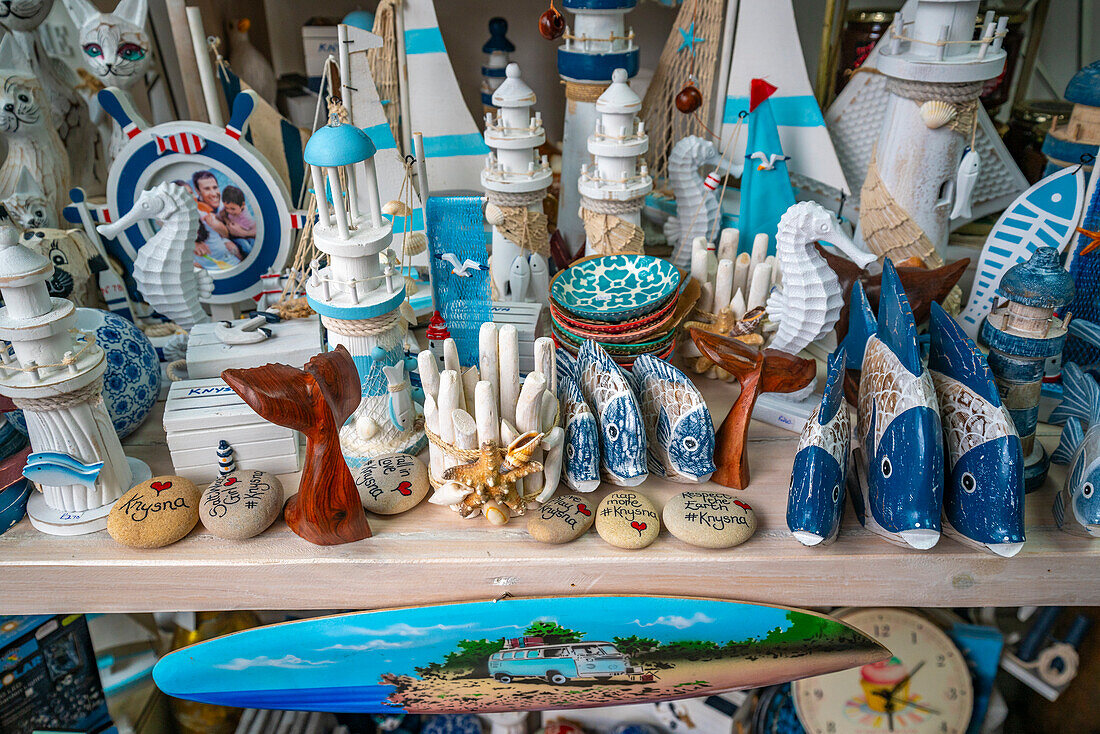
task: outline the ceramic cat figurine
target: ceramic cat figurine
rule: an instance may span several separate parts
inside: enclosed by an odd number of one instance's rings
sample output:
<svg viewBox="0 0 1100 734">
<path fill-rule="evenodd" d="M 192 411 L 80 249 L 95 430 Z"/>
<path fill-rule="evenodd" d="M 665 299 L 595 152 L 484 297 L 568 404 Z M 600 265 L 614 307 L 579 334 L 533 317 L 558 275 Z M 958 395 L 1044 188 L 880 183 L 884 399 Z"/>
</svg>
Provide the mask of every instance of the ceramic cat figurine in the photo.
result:
<svg viewBox="0 0 1100 734">
<path fill-rule="evenodd" d="M 2 202 L 14 224 L 21 229 L 56 228 L 59 224 L 56 210 L 44 193 L 41 185 L 25 166 L 19 172 L 15 189 Z"/>
<path fill-rule="evenodd" d="M 51 109 L 52 119 L 68 157 L 72 180 L 96 193 L 102 191 L 106 180 L 105 166 L 96 166 L 102 162 L 99 149 L 99 135 L 92 122 L 87 103 L 77 90 L 80 81 L 75 72 L 60 60 L 48 55 L 38 37 L 38 29 L 52 11 L 54 0 L 14 0 L 0 3 L 0 23 L 11 32 L 12 37 L 26 58 L 30 68 L 44 90 Z"/>
<path fill-rule="evenodd" d="M 69 159 L 53 121 L 47 96 L 28 60 L 10 33 L 0 41 L 0 133 L 7 143 L 8 153 L 0 170 L 0 198 L 6 198 L 19 191 L 21 174 L 25 168 L 40 181 L 42 191 L 56 218 L 60 218 L 61 207 L 67 202 L 70 180 Z"/>
<path fill-rule="evenodd" d="M 601 469 L 604 479 L 619 486 L 636 486 L 647 479 L 647 442 L 639 404 L 622 370 L 601 347 L 588 339 L 580 350 L 578 358 L 579 381 L 583 394 L 597 415 L 600 427 Z"/>
<path fill-rule="evenodd" d="M 1021 444 L 1014 422 L 1003 404 L 985 357 L 956 321 L 937 303 L 931 305 L 929 369 L 937 395 L 945 443 L 947 464 L 943 504 L 945 534 L 963 544 L 986 550 L 1003 557 L 1013 557 L 1024 545 L 1024 468 Z"/>
<path fill-rule="evenodd" d="M 89 0 L 63 0 L 78 29 L 79 42 L 84 54 L 85 63 L 96 79 L 104 85 L 128 91 L 142 79 L 151 66 L 151 39 L 145 31 L 147 12 L 147 0 L 121 0 L 111 13 L 102 13 Z M 113 160 L 126 141 L 118 125 L 97 107 L 96 122 L 105 140 L 109 140 L 108 159 Z"/>
<path fill-rule="evenodd" d="M 829 359 L 827 375 L 821 402 L 810 415 L 802 431 L 794 460 L 786 513 L 788 529 L 799 542 L 807 546 L 829 545 L 837 538 L 844 505 L 851 436 L 851 422 L 843 391 L 846 357 L 844 348 L 840 347 Z"/>
<path fill-rule="evenodd" d="M 559 347 L 556 354 L 557 387 L 562 423 L 565 427 L 566 454 L 565 458 L 564 477 L 568 487 L 579 492 L 590 492 L 598 488 L 600 481 L 600 462 L 599 429 L 595 413 L 585 400 L 577 381 L 577 366 L 573 356 Z"/>
<path fill-rule="evenodd" d="M 855 466 L 860 490 L 852 495 L 857 516 L 866 528 L 892 542 L 924 550 L 933 547 L 940 538 L 944 479 L 942 430 L 936 395 L 931 377 L 921 360 L 913 315 L 893 263 L 885 259 L 876 332 L 869 336 L 864 346 L 857 407 L 857 441 Z M 853 299 L 853 310 L 858 305 L 866 306 L 866 299 Z M 852 323 L 863 317 L 850 317 Z"/>
<path fill-rule="evenodd" d="M 647 441 L 650 472 L 676 482 L 687 483 L 705 483 L 716 469 L 714 461 L 715 433 L 711 416 L 704 400 L 694 385 L 682 372 L 663 360 L 649 355 L 642 355 L 635 361 L 632 374 L 641 408 Z"/>
</svg>

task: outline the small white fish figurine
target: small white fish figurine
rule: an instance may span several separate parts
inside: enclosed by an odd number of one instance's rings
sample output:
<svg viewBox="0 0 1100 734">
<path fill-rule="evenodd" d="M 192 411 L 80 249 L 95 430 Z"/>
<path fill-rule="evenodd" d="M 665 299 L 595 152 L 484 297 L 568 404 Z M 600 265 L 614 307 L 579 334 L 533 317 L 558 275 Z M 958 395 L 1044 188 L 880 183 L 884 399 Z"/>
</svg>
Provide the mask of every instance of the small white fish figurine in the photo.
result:
<svg viewBox="0 0 1100 734">
<path fill-rule="evenodd" d="M 390 419 L 394 427 L 401 431 L 406 431 L 412 428 L 415 421 L 415 410 L 411 395 L 410 385 L 406 378 L 404 363 L 400 362 L 391 366 L 383 366 L 382 370 L 386 378 L 389 392 L 388 409 Z"/>
<path fill-rule="evenodd" d="M 516 256 L 512 262 L 509 273 L 510 301 L 515 302 L 520 302 L 525 301 L 531 281 L 532 275 L 530 266 L 526 256 L 522 254 Z"/>
<path fill-rule="evenodd" d="M 682 372 L 663 360 L 649 355 L 642 355 L 635 361 L 632 374 L 640 403 L 647 441 L 649 470 L 653 473 L 681 483 L 705 483 L 716 469 L 714 461 L 715 433 L 712 420 L 704 399 L 694 385 Z"/>
<path fill-rule="evenodd" d="M 556 358 L 558 395 L 561 408 L 561 421 L 565 428 L 565 450 L 564 478 L 569 488 L 579 492 L 590 492 L 598 488 L 600 481 L 600 465 L 599 430 L 595 413 L 585 400 L 576 380 L 576 363 L 569 353 L 559 347 Z"/>
<path fill-rule="evenodd" d="M 595 341 L 587 340 L 580 350 L 578 358 L 579 381 L 583 394 L 596 413 L 600 426 L 601 468 L 604 480 L 619 486 L 636 486 L 647 479 L 647 442 L 639 404 L 624 372 Z"/>
<path fill-rule="evenodd" d="M 1059 445 L 1050 459 L 1057 464 L 1069 464 L 1065 484 L 1055 497 L 1052 511 L 1057 524 L 1066 533 L 1100 539 L 1100 443 L 1100 385 L 1075 363 L 1065 363 L 1063 370 L 1063 401 L 1053 411 L 1050 418 L 1051 423 L 1065 422 Z"/>
<path fill-rule="evenodd" d="M 545 306 L 549 306 L 549 268 L 546 259 L 535 252 L 529 256 L 530 283 L 528 298 Z"/>
<path fill-rule="evenodd" d="M 964 153 L 956 175 L 954 205 L 949 219 L 972 218 L 972 204 L 973 194 L 980 174 L 981 166 L 980 158 L 976 150 L 968 147 Z"/>
<path fill-rule="evenodd" d="M 41 486 L 61 487 L 75 485 L 93 488 L 104 465 L 102 461 L 91 464 L 85 464 L 67 454 L 56 452 L 37 452 L 29 455 L 23 470 L 23 476 Z"/>
</svg>

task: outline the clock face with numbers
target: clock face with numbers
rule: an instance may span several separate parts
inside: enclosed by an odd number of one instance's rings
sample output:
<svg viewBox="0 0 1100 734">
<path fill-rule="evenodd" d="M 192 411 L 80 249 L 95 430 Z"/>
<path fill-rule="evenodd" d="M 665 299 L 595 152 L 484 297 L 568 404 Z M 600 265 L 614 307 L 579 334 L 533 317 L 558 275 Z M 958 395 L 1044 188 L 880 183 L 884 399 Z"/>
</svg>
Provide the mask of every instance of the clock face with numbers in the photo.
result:
<svg viewBox="0 0 1100 734">
<path fill-rule="evenodd" d="M 799 718 L 809 734 L 876 734 L 881 731 L 896 734 L 964 734 L 971 716 L 973 701 L 972 681 L 965 659 L 950 638 L 936 625 L 920 615 L 902 609 L 858 609 L 837 615 L 845 622 L 873 637 L 893 653 L 892 659 L 845 671 L 796 681 L 792 687 Z"/>
</svg>

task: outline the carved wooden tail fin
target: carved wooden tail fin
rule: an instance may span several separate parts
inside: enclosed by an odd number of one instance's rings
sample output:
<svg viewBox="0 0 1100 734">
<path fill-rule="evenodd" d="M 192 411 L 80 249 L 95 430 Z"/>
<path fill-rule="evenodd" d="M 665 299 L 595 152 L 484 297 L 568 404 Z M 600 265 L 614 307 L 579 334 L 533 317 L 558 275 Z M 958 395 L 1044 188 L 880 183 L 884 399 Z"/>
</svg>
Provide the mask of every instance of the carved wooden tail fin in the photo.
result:
<svg viewBox="0 0 1100 734">
<path fill-rule="evenodd" d="M 310 393 L 309 384 L 315 378 L 300 369 L 281 364 L 268 364 L 259 367 L 242 369 L 226 369 L 221 374 L 222 379 L 259 415 L 270 422 L 297 430 L 304 431 L 318 421 L 317 409 L 328 411 L 330 407 L 314 400 Z"/>
<path fill-rule="evenodd" d="M 343 424 L 361 403 L 361 383 L 357 369 L 350 354 L 343 345 L 339 345 L 332 351 L 320 354 L 309 360 L 304 368 L 315 380 L 333 414 L 338 426 Z"/>
</svg>

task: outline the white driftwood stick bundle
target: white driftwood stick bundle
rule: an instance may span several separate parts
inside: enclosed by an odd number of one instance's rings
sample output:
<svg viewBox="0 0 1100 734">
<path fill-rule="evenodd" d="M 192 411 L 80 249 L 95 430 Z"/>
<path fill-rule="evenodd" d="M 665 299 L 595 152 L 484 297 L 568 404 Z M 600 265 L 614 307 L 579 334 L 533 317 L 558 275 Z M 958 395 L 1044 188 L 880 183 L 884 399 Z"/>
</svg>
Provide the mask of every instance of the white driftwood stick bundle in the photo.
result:
<svg viewBox="0 0 1100 734">
<path fill-rule="evenodd" d="M 715 282 L 713 312 L 717 313 L 723 308 L 728 307 L 733 294 L 734 274 L 734 261 L 727 259 L 719 260 Z"/>
<path fill-rule="evenodd" d="M 771 287 L 771 269 L 766 263 L 762 263 L 755 267 L 752 274 L 752 281 L 746 303 L 747 309 L 751 311 L 753 309 L 760 306 L 764 306 Z"/>
<path fill-rule="evenodd" d="M 545 452 L 542 489 L 536 499 L 540 502 L 544 502 L 551 498 L 558 488 L 563 461 L 564 439 L 564 430 L 559 426 L 554 425 L 558 410 L 558 400 L 546 390 L 543 395 L 540 413 L 541 429 L 545 434 L 541 446 Z"/>
<path fill-rule="evenodd" d="M 474 390 L 476 385 L 480 380 L 479 369 L 475 366 L 466 369 L 462 374 L 462 383 L 463 391 L 467 404 L 466 408 L 467 412 L 471 412 L 475 411 L 474 398 Z"/>
<path fill-rule="evenodd" d="M 488 441 L 500 444 L 500 425 L 497 405 L 494 394 L 492 384 L 485 379 L 477 383 L 474 390 L 475 415 L 477 424 L 479 445 Z"/>
<path fill-rule="evenodd" d="M 455 410 L 452 415 L 452 421 L 455 438 L 455 447 L 461 449 L 474 449 L 478 448 L 478 438 L 477 425 L 473 417 L 467 412 L 463 410 Z"/>
<path fill-rule="evenodd" d="M 453 370 L 444 370 L 440 375 L 439 397 L 437 401 L 439 429 L 439 435 L 444 444 L 453 446 L 455 440 L 452 418 L 454 412 L 459 409 L 459 385 L 458 374 Z M 459 462 L 449 455 L 445 455 L 444 460 L 445 469 L 453 466 Z"/>
<path fill-rule="evenodd" d="M 500 393 L 499 389 L 498 344 L 498 326 L 492 322 L 487 322 L 481 325 L 479 333 L 479 359 L 481 379 L 490 383 L 494 406 L 499 404 Z"/>
<path fill-rule="evenodd" d="M 750 284 L 750 274 L 752 267 L 751 256 L 747 253 L 742 253 L 737 255 L 734 264 L 734 291 L 740 290 L 744 292 L 748 291 Z"/>
<path fill-rule="evenodd" d="M 739 245 L 739 231 L 734 228 L 726 228 L 721 231 L 717 253 L 718 260 L 727 259 L 732 260 L 737 257 L 737 253 Z"/>
<path fill-rule="evenodd" d="M 504 445 L 508 445 L 517 438 L 520 434 L 512 422 L 505 418 L 501 420 L 501 443 Z"/>
<path fill-rule="evenodd" d="M 704 237 L 696 237 L 693 241 L 692 245 L 690 271 L 690 277 L 700 283 L 700 285 L 710 280 L 708 257 L 708 246 Z"/>
<path fill-rule="evenodd" d="M 546 380 L 546 389 L 550 395 L 556 396 L 557 392 L 556 367 L 556 345 L 551 337 L 539 337 L 534 344 L 534 371 L 542 375 Z"/>
<path fill-rule="evenodd" d="M 520 392 L 518 331 L 513 324 L 504 324 L 499 328 L 498 351 L 498 360 L 500 379 L 500 400 L 499 404 L 501 417 L 508 420 L 515 426 L 517 403 Z"/>
<path fill-rule="evenodd" d="M 753 242 L 751 258 L 753 266 L 757 266 L 763 263 L 767 257 L 769 244 L 769 236 L 765 233 L 761 232 L 756 235 Z"/>
<path fill-rule="evenodd" d="M 429 473 L 437 482 L 442 482 L 442 476 L 444 468 L 444 454 L 441 448 L 433 442 L 429 442 Z M 438 436 L 440 433 L 437 403 L 434 397 L 426 392 L 424 402 L 424 414 L 426 427 Z"/>
<path fill-rule="evenodd" d="M 741 289 L 738 288 L 732 299 L 730 305 L 731 312 L 736 319 L 742 319 L 745 315 L 747 311 L 747 302 L 744 293 Z"/>
<path fill-rule="evenodd" d="M 444 366 L 445 370 L 453 370 L 459 377 L 457 384 L 458 408 L 466 410 L 467 406 L 464 391 L 463 382 L 461 377 L 462 373 L 462 368 L 458 354 L 457 345 L 453 338 L 447 338 L 444 342 Z"/>
<path fill-rule="evenodd" d="M 529 374 L 523 384 L 516 407 L 516 426 L 521 434 L 531 431 L 540 431 L 541 425 L 541 417 L 542 395 L 546 388 L 546 379 L 540 374 L 534 372 Z M 540 471 L 529 475 L 523 479 L 523 489 L 519 490 L 519 484 L 517 481 L 517 490 L 522 495 L 542 492 L 542 475 Z M 535 449 L 529 460 L 541 463 L 543 453 L 541 449 Z"/>
<path fill-rule="evenodd" d="M 421 381 L 425 395 L 430 395 L 434 398 L 438 398 L 439 382 L 439 372 L 437 360 L 430 350 L 423 350 L 417 355 L 418 368 Z"/>
</svg>

